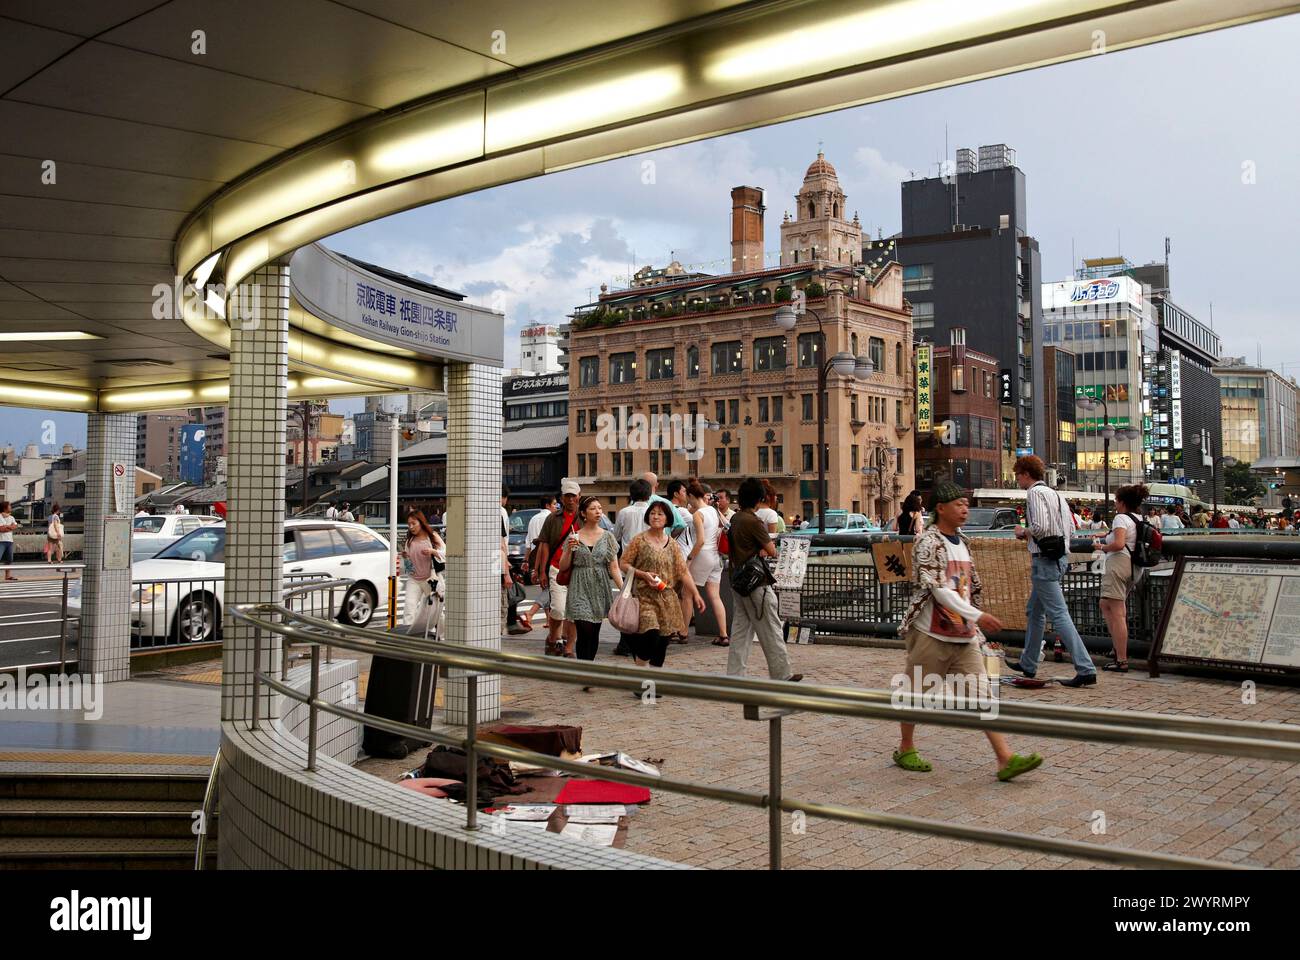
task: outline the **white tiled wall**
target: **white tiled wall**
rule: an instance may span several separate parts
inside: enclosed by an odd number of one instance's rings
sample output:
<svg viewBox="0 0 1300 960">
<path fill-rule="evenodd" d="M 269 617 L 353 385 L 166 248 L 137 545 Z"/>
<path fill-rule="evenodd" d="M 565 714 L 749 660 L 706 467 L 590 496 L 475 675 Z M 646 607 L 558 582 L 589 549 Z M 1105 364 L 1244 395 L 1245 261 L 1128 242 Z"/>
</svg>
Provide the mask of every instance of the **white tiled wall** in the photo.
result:
<svg viewBox="0 0 1300 960">
<path fill-rule="evenodd" d="M 254 316 L 231 320 L 231 381 L 227 419 L 228 483 L 224 597 L 227 611 L 235 604 L 280 601 L 283 568 L 288 312 L 288 266 L 272 264 L 256 271 L 241 286 L 242 303 L 252 303 Z M 222 692 L 222 716 L 224 720 L 246 719 L 252 716 L 253 628 L 237 622 L 225 613 Z M 263 634 L 262 667 L 264 672 L 279 662 L 279 637 Z M 262 688 L 262 718 L 274 717 L 279 701 Z M 256 296 L 246 295 L 251 285 L 257 286 Z"/>
<path fill-rule="evenodd" d="M 447 565 L 446 640 L 488 649 L 500 649 L 501 623 L 500 497 L 501 479 L 501 370 L 479 364 L 449 363 L 447 370 L 447 387 L 449 407 L 447 473 L 448 554 L 455 560 Z M 478 722 L 489 722 L 500 717 L 500 676 L 480 675 L 477 681 Z M 466 678 L 451 670 L 445 689 L 445 714 L 448 724 L 466 723 Z"/>
<path fill-rule="evenodd" d="M 134 491 L 136 420 L 135 414 L 89 413 L 87 425 L 87 450 L 84 516 L 85 528 L 80 653 L 80 669 L 83 673 L 102 674 L 105 681 L 128 680 L 130 673 L 130 570 L 103 570 L 104 518 L 115 512 L 113 462 L 125 463 L 129 491 Z M 129 498 L 123 515 L 130 517 L 134 512 Z"/>
<path fill-rule="evenodd" d="M 363 724 L 359 721 L 322 712 L 318 716 L 318 756 L 327 756 L 350 764 L 360 758 Z M 325 664 L 322 654 L 318 685 L 319 698 L 333 705 L 341 705 L 355 710 L 359 709 L 358 682 L 359 672 L 356 660 L 336 660 Z M 281 697 L 280 711 L 284 729 L 291 735 L 304 743 L 308 741 L 310 712 L 307 704 Z M 286 683 L 304 693 L 310 690 L 310 660 L 290 669 Z"/>
</svg>

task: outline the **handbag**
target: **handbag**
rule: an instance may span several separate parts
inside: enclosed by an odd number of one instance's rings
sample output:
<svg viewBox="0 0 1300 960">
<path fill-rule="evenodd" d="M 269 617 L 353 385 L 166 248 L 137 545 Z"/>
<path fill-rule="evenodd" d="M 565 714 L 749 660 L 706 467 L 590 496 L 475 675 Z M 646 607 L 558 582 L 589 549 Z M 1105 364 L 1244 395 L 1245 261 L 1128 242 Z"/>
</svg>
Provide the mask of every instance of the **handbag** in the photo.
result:
<svg viewBox="0 0 1300 960">
<path fill-rule="evenodd" d="M 628 575 L 625 579 L 624 586 L 618 597 L 614 599 L 609 611 L 608 617 L 610 624 L 622 633 L 635 634 L 640 632 L 640 602 L 632 593 L 632 589 L 635 578 L 635 568 L 629 568 Z"/>
<path fill-rule="evenodd" d="M 551 565 L 558 569 L 553 578 L 555 583 L 560 586 L 567 586 L 570 582 L 572 571 L 572 563 L 567 569 L 559 570 L 565 547 L 567 543 L 566 537 L 575 525 L 577 515 L 575 514 L 566 521 L 561 532 L 561 546 Z"/>
<path fill-rule="evenodd" d="M 731 584 L 733 592 L 740 596 L 748 596 L 755 591 L 768 585 L 775 583 L 775 579 L 770 570 L 765 557 L 756 552 L 742 565 L 731 573 Z"/>
<path fill-rule="evenodd" d="M 718 534 L 717 547 L 719 554 L 729 556 L 730 552 L 730 542 L 727 528 L 723 527 Z"/>
</svg>

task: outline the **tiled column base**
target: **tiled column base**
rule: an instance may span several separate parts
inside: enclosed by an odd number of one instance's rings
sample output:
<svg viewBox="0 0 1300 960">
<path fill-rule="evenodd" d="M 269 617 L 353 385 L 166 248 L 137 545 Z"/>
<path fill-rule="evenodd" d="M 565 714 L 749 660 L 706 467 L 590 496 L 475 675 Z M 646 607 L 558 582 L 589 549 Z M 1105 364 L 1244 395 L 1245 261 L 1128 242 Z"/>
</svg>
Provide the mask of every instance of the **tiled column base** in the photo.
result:
<svg viewBox="0 0 1300 960">
<path fill-rule="evenodd" d="M 252 274 L 238 291 L 244 308 L 231 322 L 230 396 L 227 414 L 228 482 L 224 601 L 228 612 L 233 605 L 281 601 L 283 569 L 283 530 L 285 506 L 285 453 L 289 287 L 287 266 L 269 265 Z M 250 626 L 235 621 L 227 612 L 224 617 L 222 720 L 248 719 L 252 717 L 254 632 Z M 270 671 L 279 662 L 280 638 L 268 633 L 262 636 L 262 672 Z M 279 700 L 262 688 L 261 717 L 275 717 Z"/>
<path fill-rule="evenodd" d="M 131 517 L 134 512 L 136 415 L 89 413 L 88 419 L 84 522 L 85 533 L 83 558 L 80 657 L 80 672 L 101 675 L 105 681 L 128 680 L 130 675 L 131 570 L 104 570 L 104 519 L 111 515 Z M 124 463 L 129 495 L 121 514 L 115 510 L 113 462 Z"/>
<path fill-rule="evenodd" d="M 446 619 L 446 640 L 487 649 L 500 649 L 501 535 L 500 506 L 501 470 L 501 376 L 498 368 L 475 364 L 449 363 L 447 370 L 448 416 L 447 490 L 448 552 Z M 477 678 L 477 722 L 489 722 L 500 718 L 500 676 L 483 674 Z M 462 725 L 467 722 L 466 678 L 453 670 L 446 682 L 445 722 Z"/>
</svg>

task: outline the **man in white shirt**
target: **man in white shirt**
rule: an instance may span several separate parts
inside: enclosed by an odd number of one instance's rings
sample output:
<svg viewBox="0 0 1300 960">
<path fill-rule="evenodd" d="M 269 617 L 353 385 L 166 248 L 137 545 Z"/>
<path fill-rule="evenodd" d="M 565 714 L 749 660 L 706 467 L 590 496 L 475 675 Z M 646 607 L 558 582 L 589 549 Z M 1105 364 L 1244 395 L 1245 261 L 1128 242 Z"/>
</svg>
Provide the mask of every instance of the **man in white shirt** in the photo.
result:
<svg viewBox="0 0 1300 960">
<path fill-rule="evenodd" d="M 736 510 L 732 503 L 732 497 L 727 489 L 718 490 L 715 496 L 715 505 L 721 517 L 724 527 L 729 526 L 732 518 L 735 514 Z"/>
<path fill-rule="evenodd" d="M 530 521 L 527 529 L 523 551 L 523 555 L 527 563 L 545 521 L 559 509 L 557 498 L 553 495 L 548 495 L 542 499 L 541 509 Z"/>
<path fill-rule="evenodd" d="M 14 532 L 19 526 L 18 522 L 11 512 L 10 501 L 1 501 L 0 506 L 0 566 L 12 565 L 14 555 Z M 13 580 L 17 579 L 10 570 L 5 569 L 4 580 Z"/>
<path fill-rule="evenodd" d="M 327 507 L 325 514 L 325 519 L 333 521 L 339 519 L 339 511 L 336 505 L 332 504 Z"/>
<path fill-rule="evenodd" d="M 648 508 L 651 496 L 650 485 L 643 477 L 631 482 L 629 489 L 630 504 L 618 511 L 614 525 L 614 533 L 621 551 L 626 550 L 634 537 L 646 530 L 645 513 Z"/>
<path fill-rule="evenodd" d="M 1240 529 L 1241 525 L 1236 515 L 1233 514 L 1229 516 L 1228 527 L 1231 529 Z"/>
<path fill-rule="evenodd" d="M 1062 686 L 1077 687 L 1096 685 L 1096 669 L 1070 615 L 1061 586 L 1062 577 L 1068 568 L 1070 541 L 1074 531 L 1072 514 L 1066 500 L 1044 483 L 1045 466 L 1040 458 L 1028 454 L 1017 459 L 1013 468 L 1019 486 L 1026 491 L 1026 519 L 1029 527 L 1017 526 L 1014 531 L 1018 539 L 1027 540 L 1031 561 L 1031 592 L 1028 606 L 1025 642 L 1020 659 L 1006 662 L 1009 668 L 1028 677 L 1034 677 L 1041 656 L 1046 619 L 1050 619 L 1068 651 L 1076 671 L 1075 678 L 1059 681 Z M 1051 537 L 1064 538 L 1065 554 L 1055 559 L 1045 556 L 1039 543 Z"/>
</svg>

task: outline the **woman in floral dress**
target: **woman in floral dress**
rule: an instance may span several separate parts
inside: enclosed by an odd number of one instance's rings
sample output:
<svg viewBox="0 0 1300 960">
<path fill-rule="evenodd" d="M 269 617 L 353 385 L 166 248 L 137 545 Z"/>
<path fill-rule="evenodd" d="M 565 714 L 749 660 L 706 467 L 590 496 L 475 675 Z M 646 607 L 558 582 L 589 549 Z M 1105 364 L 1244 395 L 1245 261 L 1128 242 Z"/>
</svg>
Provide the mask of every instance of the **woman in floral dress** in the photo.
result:
<svg viewBox="0 0 1300 960">
<path fill-rule="evenodd" d="M 676 589 L 681 587 L 697 611 L 703 611 L 704 605 L 679 546 L 666 529 L 673 522 L 668 505 L 661 501 L 652 501 L 646 509 L 645 519 L 648 529 L 634 537 L 623 554 L 620 565 L 625 574 L 631 569 L 637 579 L 633 592 L 640 604 L 639 633 L 629 635 L 629 643 L 637 666 L 663 667 L 670 636 L 686 631 Z"/>
</svg>

